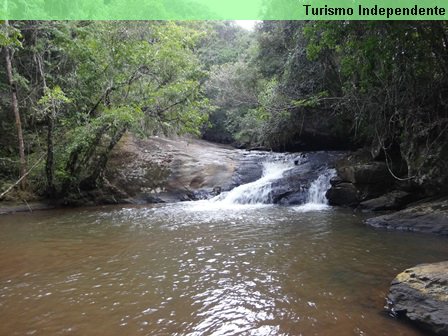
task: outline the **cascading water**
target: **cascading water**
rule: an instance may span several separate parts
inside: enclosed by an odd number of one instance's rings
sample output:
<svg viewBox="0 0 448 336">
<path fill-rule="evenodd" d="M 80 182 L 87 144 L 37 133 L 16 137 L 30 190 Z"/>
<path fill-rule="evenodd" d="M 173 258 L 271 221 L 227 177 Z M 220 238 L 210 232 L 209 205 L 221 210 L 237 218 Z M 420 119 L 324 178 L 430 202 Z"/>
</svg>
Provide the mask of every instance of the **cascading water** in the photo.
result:
<svg viewBox="0 0 448 336">
<path fill-rule="evenodd" d="M 302 155 L 280 154 L 271 154 L 263 158 L 262 169 L 262 175 L 258 180 L 238 186 L 230 191 L 221 194 L 208 201 L 207 207 L 217 208 L 228 207 L 234 207 L 242 205 L 256 205 L 277 203 L 280 196 L 287 195 L 291 195 L 296 198 L 296 202 L 305 203 L 300 206 L 294 207 L 299 211 L 316 211 L 328 208 L 328 203 L 325 195 L 330 186 L 330 180 L 335 174 L 335 169 L 326 169 L 316 178 L 316 169 L 321 170 L 326 164 L 326 159 L 321 153 L 313 154 Z M 310 183 L 312 176 L 316 179 Z M 320 162 L 323 163 L 319 168 Z"/>
<path fill-rule="evenodd" d="M 296 206 L 296 210 L 300 212 L 316 211 L 328 209 L 329 208 L 328 201 L 325 195 L 327 191 L 330 187 L 330 179 L 336 175 L 335 169 L 327 169 L 324 173 L 319 176 L 316 180 L 312 182 L 308 191 L 307 199 L 307 203 L 297 207 Z"/>
<path fill-rule="evenodd" d="M 242 185 L 233 189 L 227 193 L 224 193 L 218 196 L 213 199 L 214 202 L 219 202 L 222 204 L 265 204 L 272 203 L 271 194 L 272 188 L 271 183 L 276 180 L 282 177 L 284 172 L 294 167 L 294 164 L 292 160 L 285 157 L 281 157 L 274 161 L 263 162 L 263 173 L 261 178 L 253 182 Z"/>
<path fill-rule="evenodd" d="M 327 191 L 330 187 L 330 179 L 336 175 L 335 169 L 328 169 L 314 181 L 312 183 L 308 191 L 307 203 L 314 204 L 322 204 L 327 205 L 328 201 L 325 195 Z"/>
</svg>

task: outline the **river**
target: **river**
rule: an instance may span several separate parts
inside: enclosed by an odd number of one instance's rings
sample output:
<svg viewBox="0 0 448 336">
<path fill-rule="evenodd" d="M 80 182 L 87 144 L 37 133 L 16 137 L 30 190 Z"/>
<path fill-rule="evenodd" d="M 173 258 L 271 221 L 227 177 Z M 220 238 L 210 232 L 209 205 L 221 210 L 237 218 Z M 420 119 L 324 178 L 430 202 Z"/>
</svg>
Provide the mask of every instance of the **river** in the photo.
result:
<svg viewBox="0 0 448 336">
<path fill-rule="evenodd" d="M 424 335 L 420 331 L 387 315 L 383 310 L 390 281 L 405 268 L 421 263 L 448 259 L 446 239 L 430 235 L 381 231 L 364 226 L 361 215 L 348 210 L 332 208 L 324 204 L 315 188 L 310 188 L 309 205 L 290 206 L 228 201 L 231 194 L 213 200 L 149 206 L 113 206 L 79 209 L 68 209 L 0 216 L 0 335 L 415 335 Z M 261 179 L 270 182 L 266 173 Z M 245 189 L 252 193 L 253 186 Z"/>
</svg>

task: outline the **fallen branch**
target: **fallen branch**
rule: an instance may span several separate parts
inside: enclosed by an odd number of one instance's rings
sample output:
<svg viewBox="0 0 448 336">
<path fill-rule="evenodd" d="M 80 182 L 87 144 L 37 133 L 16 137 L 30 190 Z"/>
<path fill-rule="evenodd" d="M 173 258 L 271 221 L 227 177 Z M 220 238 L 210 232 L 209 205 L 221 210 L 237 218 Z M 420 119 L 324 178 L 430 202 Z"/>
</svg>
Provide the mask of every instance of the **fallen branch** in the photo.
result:
<svg viewBox="0 0 448 336">
<path fill-rule="evenodd" d="M 44 157 L 45 155 L 46 154 L 42 155 L 28 171 L 24 174 L 13 184 L 5 191 L 1 194 L 0 195 L 0 200 L 15 187 L 34 169 L 40 162 Z"/>
</svg>

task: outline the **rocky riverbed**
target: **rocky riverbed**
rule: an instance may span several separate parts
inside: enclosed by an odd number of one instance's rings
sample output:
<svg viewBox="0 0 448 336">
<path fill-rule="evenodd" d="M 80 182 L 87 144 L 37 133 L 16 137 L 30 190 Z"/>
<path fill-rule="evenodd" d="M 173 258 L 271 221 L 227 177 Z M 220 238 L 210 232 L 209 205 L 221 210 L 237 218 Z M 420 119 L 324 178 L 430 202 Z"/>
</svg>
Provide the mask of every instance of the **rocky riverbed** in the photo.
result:
<svg viewBox="0 0 448 336">
<path fill-rule="evenodd" d="M 277 154 L 264 151 L 251 151 L 235 149 L 229 146 L 217 144 L 195 139 L 170 139 L 155 137 L 147 139 L 140 139 L 128 134 L 120 142 L 110 158 L 106 175 L 106 183 L 102 198 L 107 203 L 129 202 L 134 203 L 150 203 L 173 202 L 209 198 L 222 192 L 228 191 L 240 185 L 255 181 L 262 176 L 263 162 L 271 160 L 282 160 L 290 163 L 291 167 L 283 175 L 272 183 L 270 198 L 271 202 L 286 205 L 305 203 L 306 191 L 325 169 L 333 167 L 335 161 L 344 155 L 340 152 L 316 152 L 289 154 Z"/>
</svg>

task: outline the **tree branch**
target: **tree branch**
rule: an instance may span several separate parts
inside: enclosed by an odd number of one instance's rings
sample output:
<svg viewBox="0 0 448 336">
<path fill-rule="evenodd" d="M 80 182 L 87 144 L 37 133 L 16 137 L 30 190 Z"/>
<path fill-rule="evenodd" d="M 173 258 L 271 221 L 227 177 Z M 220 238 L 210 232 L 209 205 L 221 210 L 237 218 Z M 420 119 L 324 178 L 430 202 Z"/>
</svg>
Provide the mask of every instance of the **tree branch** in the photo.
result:
<svg viewBox="0 0 448 336">
<path fill-rule="evenodd" d="M 46 154 L 42 155 L 30 169 L 24 174 L 13 184 L 1 194 L 0 195 L 0 200 L 15 187 L 20 184 L 20 183 L 23 179 L 27 177 L 27 176 L 40 162 L 44 157 L 45 155 Z"/>
</svg>

